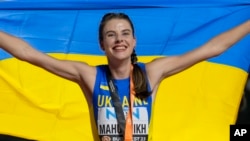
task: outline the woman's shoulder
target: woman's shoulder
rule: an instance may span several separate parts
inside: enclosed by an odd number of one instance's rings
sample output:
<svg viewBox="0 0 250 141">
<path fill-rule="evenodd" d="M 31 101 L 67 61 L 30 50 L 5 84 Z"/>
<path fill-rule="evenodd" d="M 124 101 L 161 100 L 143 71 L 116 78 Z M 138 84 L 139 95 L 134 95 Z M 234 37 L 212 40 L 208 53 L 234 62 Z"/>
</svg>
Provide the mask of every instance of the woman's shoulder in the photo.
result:
<svg viewBox="0 0 250 141">
<path fill-rule="evenodd" d="M 108 67 L 108 65 L 106 64 L 100 64 L 102 65 L 97 65 L 96 67 L 97 71 L 106 72 Z"/>
</svg>

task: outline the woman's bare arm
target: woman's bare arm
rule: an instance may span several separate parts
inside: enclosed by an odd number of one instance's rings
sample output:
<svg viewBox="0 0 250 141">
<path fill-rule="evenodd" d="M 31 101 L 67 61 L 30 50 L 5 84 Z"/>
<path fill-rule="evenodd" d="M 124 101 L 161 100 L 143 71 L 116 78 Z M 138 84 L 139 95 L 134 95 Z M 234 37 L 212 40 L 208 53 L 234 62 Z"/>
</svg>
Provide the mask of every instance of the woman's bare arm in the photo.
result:
<svg viewBox="0 0 250 141">
<path fill-rule="evenodd" d="M 30 46 L 29 44 L 21 39 L 4 32 L 0 32 L 0 47 L 15 57 L 23 61 L 24 61 L 28 62 L 36 66 L 43 68 L 48 71 L 52 73 L 67 79 L 73 81 L 77 82 L 82 81 L 82 77 L 83 77 L 85 73 L 86 75 L 85 79 L 87 79 L 89 75 L 93 74 L 95 77 L 95 68 L 90 66 L 85 63 L 81 62 L 63 60 L 59 60 L 39 51 Z"/>
<path fill-rule="evenodd" d="M 225 51 L 239 41 L 248 34 L 250 33 L 250 20 L 247 21 L 213 38 L 209 41 L 200 47 L 189 52 L 179 56 L 167 57 L 163 57 L 155 60 L 147 64 L 147 70 L 152 87 L 153 86 L 157 85 L 160 81 L 168 76 L 175 74 L 199 62 L 219 55 Z"/>
</svg>

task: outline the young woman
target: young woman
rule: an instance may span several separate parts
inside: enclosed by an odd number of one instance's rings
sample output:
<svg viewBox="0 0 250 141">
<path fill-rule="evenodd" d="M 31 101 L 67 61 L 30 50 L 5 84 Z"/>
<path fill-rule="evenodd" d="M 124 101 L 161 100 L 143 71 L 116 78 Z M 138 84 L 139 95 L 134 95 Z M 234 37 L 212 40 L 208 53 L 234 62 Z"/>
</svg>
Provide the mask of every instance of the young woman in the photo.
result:
<svg viewBox="0 0 250 141">
<path fill-rule="evenodd" d="M 218 55 L 222 53 L 250 32 L 250 22 L 249 20 L 234 28 L 215 37 L 200 47 L 194 50 L 179 56 L 165 57 L 159 58 L 145 64 L 137 62 L 137 58 L 135 52 L 136 40 L 134 34 L 134 27 L 129 17 L 123 13 L 106 13 L 102 19 L 99 29 L 99 41 L 101 49 L 105 52 L 109 65 L 91 66 L 86 63 L 66 60 L 59 60 L 38 51 L 33 48 L 27 43 L 20 39 L 6 33 L 0 31 L 0 47 L 19 59 L 40 67 L 50 72 L 69 80 L 76 82 L 81 88 L 84 94 L 90 108 L 93 108 L 94 115 L 99 136 L 101 140 L 148 140 L 148 130 L 150 122 L 152 104 L 155 99 L 159 85 L 163 79 L 179 72 L 199 62 Z M 123 116 L 118 116 L 118 112 L 115 116 L 104 116 L 109 112 L 113 113 L 116 109 L 114 100 L 111 94 L 117 92 L 123 110 Z M 124 119 L 125 116 L 126 121 L 126 125 L 120 124 L 117 119 Z M 139 112 L 142 116 L 131 115 L 132 112 Z"/>
</svg>

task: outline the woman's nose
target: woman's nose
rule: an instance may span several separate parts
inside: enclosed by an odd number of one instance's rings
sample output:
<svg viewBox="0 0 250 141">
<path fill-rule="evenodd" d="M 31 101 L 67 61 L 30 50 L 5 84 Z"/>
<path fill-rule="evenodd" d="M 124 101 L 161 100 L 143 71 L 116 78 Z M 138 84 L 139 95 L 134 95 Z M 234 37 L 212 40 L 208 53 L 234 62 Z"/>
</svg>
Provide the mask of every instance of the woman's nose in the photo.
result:
<svg viewBox="0 0 250 141">
<path fill-rule="evenodd" d="M 123 41 L 123 37 L 121 35 L 117 35 L 116 38 L 116 42 L 122 42 Z"/>
</svg>

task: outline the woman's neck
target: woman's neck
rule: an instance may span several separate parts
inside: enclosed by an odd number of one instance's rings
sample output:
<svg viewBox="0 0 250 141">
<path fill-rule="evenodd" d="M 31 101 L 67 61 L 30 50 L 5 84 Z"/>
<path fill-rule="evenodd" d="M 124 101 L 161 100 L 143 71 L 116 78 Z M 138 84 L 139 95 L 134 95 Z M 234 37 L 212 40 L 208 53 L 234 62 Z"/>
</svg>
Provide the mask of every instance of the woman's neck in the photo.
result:
<svg viewBox="0 0 250 141">
<path fill-rule="evenodd" d="M 113 64 L 109 63 L 109 68 L 111 72 L 112 77 L 115 79 L 124 79 L 129 77 L 130 73 L 131 62 L 119 62 L 121 63 Z"/>
</svg>

